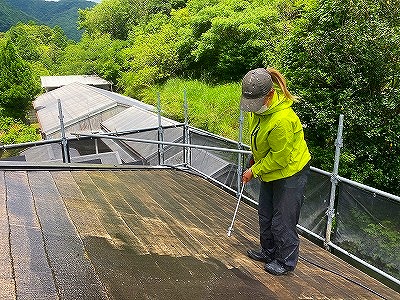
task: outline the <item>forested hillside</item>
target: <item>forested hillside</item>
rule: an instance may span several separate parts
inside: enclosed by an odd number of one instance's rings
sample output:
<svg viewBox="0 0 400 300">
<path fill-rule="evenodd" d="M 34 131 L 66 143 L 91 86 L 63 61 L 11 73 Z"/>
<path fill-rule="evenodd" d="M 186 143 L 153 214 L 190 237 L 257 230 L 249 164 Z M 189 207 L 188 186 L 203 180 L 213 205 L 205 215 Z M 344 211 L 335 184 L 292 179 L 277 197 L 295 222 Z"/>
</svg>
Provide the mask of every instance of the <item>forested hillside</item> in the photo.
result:
<svg viewBox="0 0 400 300">
<path fill-rule="evenodd" d="M 29 20 L 38 21 L 32 16 L 30 16 L 26 14 L 20 10 L 10 5 L 9 5 L 7 0 L 0 0 L 0 32 L 4 32 L 11 28 L 11 27 L 19 22 L 28 22 Z"/>
<path fill-rule="evenodd" d="M 399 195 L 400 187 L 400 116 L 400 1 L 358 0 L 268 0 L 167 0 L 104 0 L 92 8 L 80 11 L 79 24 L 86 32 L 78 42 L 69 42 L 60 27 L 49 28 L 33 24 L 20 24 L 7 31 L 1 39 L 3 53 L 13 53 L 21 60 L 19 66 L 31 70 L 30 76 L 36 80 L 43 74 L 97 74 L 114 83 L 115 90 L 135 98 L 154 104 L 156 92 L 160 90 L 164 114 L 177 119 L 182 118 L 182 89 L 188 90 L 190 121 L 192 125 L 235 139 L 238 135 L 240 80 L 249 69 L 264 66 L 271 66 L 278 69 L 287 77 L 289 89 L 301 99 L 294 107 L 305 125 L 305 135 L 312 154 L 312 165 L 331 172 L 333 166 L 334 148 L 339 114 L 345 114 L 344 138 L 339 175 Z M 5 86 L 0 80 L 0 92 L 13 85 L 10 79 Z M 6 69 L 9 63 L 2 55 L 1 67 Z M 4 107 L 8 100 L 3 97 L 0 101 L 0 107 Z M 8 80 L 7 74 L 1 80 Z"/>
<path fill-rule="evenodd" d="M 78 20 L 78 10 L 92 7 L 96 4 L 90 1 L 82 0 L 62 0 L 55 2 L 56 1 L 33 0 L 0 0 L 0 16 L 4 16 L 0 20 L 0 31 L 7 31 L 11 26 L 15 25 L 19 22 L 28 22 L 29 20 L 34 21 L 40 24 L 44 24 L 53 27 L 57 25 L 63 29 L 68 38 L 78 41 L 81 37 L 82 31 L 78 30 L 77 24 Z"/>
</svg>

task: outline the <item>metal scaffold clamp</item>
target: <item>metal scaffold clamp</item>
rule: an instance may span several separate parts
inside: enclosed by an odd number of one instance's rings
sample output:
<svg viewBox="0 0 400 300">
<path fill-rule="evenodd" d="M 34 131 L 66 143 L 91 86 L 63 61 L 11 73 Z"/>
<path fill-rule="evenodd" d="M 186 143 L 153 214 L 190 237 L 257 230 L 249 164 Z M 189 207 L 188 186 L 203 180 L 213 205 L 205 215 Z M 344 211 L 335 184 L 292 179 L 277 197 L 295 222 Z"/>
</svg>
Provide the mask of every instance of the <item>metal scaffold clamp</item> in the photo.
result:
<svg viewBox="0 0 400 300">
<path fill-rule="evenodd" d="M 335 139 L 335 141 L 334 145 L 337 147 L 338 147 L 342 148 L 343 146 L 343 140 L 340 136 L 340 138 Z"/>
<path fill-rule="evenodd" d="M 332 217 L 333 217 L 335 213 L 335 209 L 332 207 L 328 207 L 327 212 L 326 210 L 326 215 Z"/>
<path fill-rule="evenodd" d="M 332 172 L 330 181 L 336 185 L 339 181 L 339 177 L 338 174 L 333 173 Z"/>
</svg>

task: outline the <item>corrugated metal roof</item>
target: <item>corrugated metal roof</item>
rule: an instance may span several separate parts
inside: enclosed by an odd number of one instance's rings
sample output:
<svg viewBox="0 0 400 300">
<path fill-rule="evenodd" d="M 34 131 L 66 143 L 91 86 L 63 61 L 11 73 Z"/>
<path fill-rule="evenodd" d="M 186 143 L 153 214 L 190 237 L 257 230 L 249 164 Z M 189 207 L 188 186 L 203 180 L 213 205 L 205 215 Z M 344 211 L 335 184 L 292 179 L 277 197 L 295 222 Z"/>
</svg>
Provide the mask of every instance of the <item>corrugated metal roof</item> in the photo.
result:
<svg viewBox="0 0 400 300">
<path fill-rule="evenodd" d="M 60 124 L 58 106 L 57 100 L 60 99 L 64 118 L 64 124 L 67 126 L 78 122 L 83 119 L 87 119 L 102 112 L 117 106 L 129 107 L 133 105 L 138 105 L 145 107 L 141 102 L 119 94 L 103 90 L 98 88 L 75 82 L 49 92 L 45 93 L 38 97 L 33 103 L 35 109 L 43 132 L 46 133 L 51 133 L 59 130 Z M 151 105 L 146 108 L 152 108 Z"/>
<path fill-rule="evenodd" d="M 154 112 L 143 109 L 139 107 L 131 107 L 101 123 L 103 130 L 111 132 L 120 132 L 132 130 L 137 130 L 150 128 L 154 128 L 158 126 L 158 115 Z M 124 143 L 145 159 L 155 156 L 158 150 L 158 146 L 154 144 L 140 143 L 128 141 Z M 183 128 L 175 128 L 163 129 L 164 137 L 164 141 L 174 142 L 175 141 L 181 141 L 183 134 Z M 128 138 L 132 138 L 152 140 L 158 140 L 158 133 L 157 129 L 152 131 L 149 131 L 125 135 L 124 136 Z M 161 122 L 162 126 L 176 126 L 180 124 L 179 122 L 163 117 L 161 117 Z"/>
<path fill-rule="evenodd" d="M 127 131 L 135 129 L 143 129 L 150 128 L 158 126 L 158 115 L 151 109 L 143 109 L 146 107 L 142 107 L 133 106 L 129 108 L 109 119 L 101 123 L 103 128 L 110 132 L 118 132 Z M 161 116 L 161 122 L 162 126 L 172 126 L 180 124 L 180 123 L 170 119 Z"/>
</svg>

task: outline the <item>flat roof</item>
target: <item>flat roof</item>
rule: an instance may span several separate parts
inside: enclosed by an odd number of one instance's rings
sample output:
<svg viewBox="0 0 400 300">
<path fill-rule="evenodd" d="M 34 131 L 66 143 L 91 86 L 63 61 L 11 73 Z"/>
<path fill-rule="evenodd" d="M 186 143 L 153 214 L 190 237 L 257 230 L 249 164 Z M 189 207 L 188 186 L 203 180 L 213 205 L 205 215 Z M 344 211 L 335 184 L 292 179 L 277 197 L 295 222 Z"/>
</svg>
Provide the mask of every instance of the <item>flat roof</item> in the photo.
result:
<svg viewBox="0 0 400 300">
<path fill-rule="evenodd" d="M 42 76 L 40 77 L 41 81 L 41 86 L 46 89 L 51 88 L 55 88 L 70 84 L 76 82 L 88 85 L 100 86 L 105 85 L 110 85 L 112 84 L 108 81 L 96 75 L 66 75 L 64 76 Z"/>
<path fill-rule="evenodd" d="M 329 252 L 301 237 L 299 264 L 295 271 L 285 276 L 273 276 L 263 271 L 263 263 L 251 260 L 245 254 L 247 249 L 258 247 L 258 220 L 256 208 L 244 203 L 240 205 L 232 237 L 227 237 L 227 233 L 237 201 L 235 197 L 198 176 L 177 169 L 144 167 L 115 169 L 110 168 L 74 169 L 74 165 L 50 169 L 37 168 L 23 169 L 22 165 L 18 170 L 3 167 L 0 172 L 0 299 L 43 299 L 48 298 L 71 299 L 260 299 L 382 299 L 376 293 L 388 299 L 399 299 L 398 293 L 341 260 Z M 355 284 L 350 279 L 368 288 Z M 345 274 L 347 279 L 337 274 Z"/>
</svg>

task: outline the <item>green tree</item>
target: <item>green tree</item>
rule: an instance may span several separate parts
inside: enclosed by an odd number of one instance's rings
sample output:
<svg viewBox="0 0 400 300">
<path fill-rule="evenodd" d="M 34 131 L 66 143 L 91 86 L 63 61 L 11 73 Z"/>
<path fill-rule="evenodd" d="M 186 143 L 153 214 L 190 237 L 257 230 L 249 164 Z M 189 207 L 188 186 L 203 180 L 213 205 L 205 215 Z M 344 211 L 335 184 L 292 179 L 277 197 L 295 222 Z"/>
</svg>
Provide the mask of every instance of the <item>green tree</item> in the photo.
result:
<svg viewBox="0 0 400 300">
<path fill-rule="evenodd" d="M 30 67 L 28 63 L 21 59 L 11 41 L 7 41 L 0 49 L 0 69 L 2 70 L 0 74 L 0 115 L 7 116 L 19 119 L 24 119 L 31 105 L 31 102 L 38 93 L 40 89 L 37 81 L 35 80 Z"/>
<path fill-rule="evenodd" d="M 80 42 L 76 44 L 71 44 L 66 47 L 60 60 L 60 64 L 56 70 L 57 74 L 96 74 L 116 84 L 120 77 L 124 62 L 121 50 L 125 48 L 128 43 L 124 41 L 111 39 L 110 35 L 106 34 L 97 36 L 84 34 Z"/>
<path fill-rule="evenodd" d="M 191 17 L 189 26 L 194 42 L 188 40 L 191 44 L 186 47 L 190 49 L 190 55 L 186 55 L 185 63 L 197 78 L 202 77 L 214 81 L 238 81 L 248 69 L 271 63 L 264 54 L 273 51 L 277 41 L 283 32 L 277 25 L 279 21 L 279 15 L 273 4 L 266 4 L 255 1 L 247 1 L 225 0 L 210 2 L 206 5 L 202 1 L 194 0 L 188 2 L 187 6 Z"/>
<path fill-rule="evenodd" d="M 58 61 L 69 42 L 60 26 L 55 26 L 53 29 L 45 25 L 39 25 L 33 22 L 29 22 L 28 24 L 24 24 L 20 23 L 14 26 L 8 31 L 6 33 L 7 38 L 13 43 L 20 57 L 24 60 L 30 63 L 35 73 L 38 77 L 47 71 L 52 71 L 60 63 Z"/>
<path fill-rule="evenodd" d="M 163 0 L 152 0 L 148 1 L 147 15 L 162 13 L 168 15 L 170 14 L 172 10 L 176 10 L 185 7 L 186 3 L 186 0 L 171 0 L 167 1 Z"/>
<path fill-rule="evenodd" d="M 132 26 L 136 25 L 143 14 L 143 1 L 127 0 L 105 0 L 90 9 L 79 10 L 79 19 L 78 23 L 80 29 L 84 29 L 90 35 L 94 35 L 109 34 L 111 38 L 116 39 L 125 40 Z"/>
<path fill-rule="evenodd" d="M 336 135 L 338 115 L 343 113 L 345 117 L 343 154 L 340 165 L 340 175 L 372 186 L 396 193 L 400 190 L 400 185 L 397 179 L 400 175 L 400 146 L 398 137 L 400 133 L 400 47 L 399 1 L 371 1 L 329 0 L 320 2 L 319 6 L 298 21 L 292 35 L 288 37 L 282 45 L 281 65 L 291 82 L 291 86 L 303 100 L 301 105 L 297 106 L 307 127 L 306 132 L 313 155 L 313 165 L 331 171 L 333 163 L 333 150 L 326 145 L 332 145 Z"/>
<path fill-rule="evenodd" d="M 79 19 L 78 23 L 80 29 L 85 29 L 89 35 L 93 35 L 109 34 L 112 39 L 126 40 L 133 27 L 143 22 L 145 22 L 155 14 L 161 13 L 169 15 L 172 10 L 181 8 L 185 6 L 186 0 L 104 0 L 92 8 L 91 9 L 79 10 Z"/>
<path fill-rule="evenodd" d="M 130 40 L 131 45 L 124 52 L 127 65 L 127 70 L 123 75 L 121 79 L 121 83 L 125 88 L 127 94 L 134 97 L 140 96 L 140 92 L 145 88 L 149 87 L 154 84 L 161 82 L 178 73 L 181 69 L 178 51 L 181 41 L 185 39 L 183 32 L 170 21 L 169 17 L 160 13 L 153 16 L 149 22 L 136 27 L 131 33 Z"/>
</svg>

